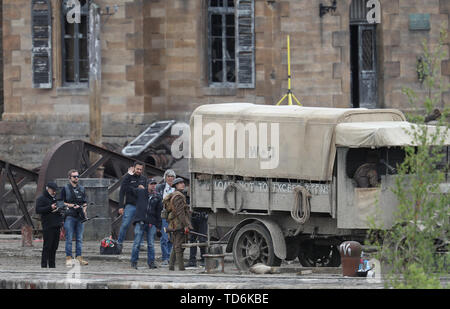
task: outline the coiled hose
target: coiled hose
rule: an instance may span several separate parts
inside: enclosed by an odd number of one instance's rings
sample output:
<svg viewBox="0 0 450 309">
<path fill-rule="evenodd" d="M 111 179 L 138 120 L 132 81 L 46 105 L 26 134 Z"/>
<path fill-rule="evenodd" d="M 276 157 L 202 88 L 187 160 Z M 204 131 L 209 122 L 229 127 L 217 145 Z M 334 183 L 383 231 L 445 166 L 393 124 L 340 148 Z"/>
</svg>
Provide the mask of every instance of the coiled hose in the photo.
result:
<svg viewBox="0 0 450 309">
<path fill-rule="evenodd" d="M 302 186 L 296 186 L 294 189 L 295 198 L 293 207 L 291 211 L 291 216 L 294 220 L 300 224 L 305 224 L 308 220 L 310 216 L 311 207 L 310 202 L 311 196 L 312 196 L 306 188 Z M 302 215 L 300 218 L 299 213 L 300 204 L 301 204 L 302 210 Z"/>
<path fill-rule="evenodd" d="M 224 191 L 224 202 L 225 206 L 228 211 L 229 212 L 234 215 L 241 211 L 243 207 L 244 203 L 244 198 L 242 193 L 241 195 L 240 202 L 238 205 L 234 205 L 237 207 L 234 209 L 232 209 L 230 204 L 228 200 L 227 194 L 233 190 L 237 193 L 243 191 L 238 184 L 234 183 L 230 183 L 226 188 Z"/>
</svg>

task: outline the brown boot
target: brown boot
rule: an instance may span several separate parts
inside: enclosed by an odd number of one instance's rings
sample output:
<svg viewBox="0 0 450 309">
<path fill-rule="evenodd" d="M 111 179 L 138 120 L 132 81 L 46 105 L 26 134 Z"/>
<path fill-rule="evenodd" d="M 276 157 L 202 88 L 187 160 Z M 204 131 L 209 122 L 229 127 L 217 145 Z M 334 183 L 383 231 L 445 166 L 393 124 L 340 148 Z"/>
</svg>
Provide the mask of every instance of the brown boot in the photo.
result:
<svg viewBox="0 0 450 309">
<path fill-rule="evenodd" d="M 170 271 L 174 271 L 175 269 L 175 256 L 176 258 L 175 253 L 173 249 L 170 255 L 169 262 L 169 269 Z"/>
<path fill-rule="evenodd" d="M 66 267 L 72 267 L 73 265 L 72 257 L 70 256 L 66 256 Z"/>
<path fill-rule="evenodd" d="M 183 252 L 177 252 L 176 255 L 176 259 L 178 266 L 178 267 L 180 271 L 184 271 L 185 269 L 183 256 Z"/>
<path fill-rule="evenodd" d="M 76 258 L 80 264 L 81 265 L 83 266 L 88 265 L 88 262 L 81 257 L 83 256 L 80 256 L 76 257 Z"/>
</svg>

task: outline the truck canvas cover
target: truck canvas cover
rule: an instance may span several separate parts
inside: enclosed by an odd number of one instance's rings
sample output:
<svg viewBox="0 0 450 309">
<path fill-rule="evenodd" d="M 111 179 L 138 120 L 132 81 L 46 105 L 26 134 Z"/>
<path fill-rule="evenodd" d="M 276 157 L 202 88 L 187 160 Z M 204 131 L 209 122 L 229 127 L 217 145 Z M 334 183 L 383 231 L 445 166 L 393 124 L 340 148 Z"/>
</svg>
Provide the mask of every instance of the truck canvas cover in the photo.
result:
<svg viewBox="0 0 450 309">
<path fill-rule="evenodd" d="M 193 112 L 190 122 L 190 132 L 191 136 L 189 165 L 191 173 L 234 175 L 252 177 L 301 179 L 315 181 L 331 181 L 333 166 L 336 153 L 336 137 L 335 130 L 337 125 L 343 123 L 388 122 L 401 122 L 406 120 L 404 116 L 399 110 L 384 109 L 380 110 L 358 109 L 324 108 L 293 106 L 254 105 L 250 103 L 207 104 L 199 107 Z M 245 149 L 245 156 L 241 154 Z"/>
<path fill-rule="evenodd" d="M 405 146 L 417 146 L 411 133 L 418 130 L 417 125 L 407 122 L 373 122 L 365 123 L 360 122 L 356 123 L 341 123 L 336 126 L 336 145 L 352 148 L 382 147 Z M 441 139 L 436 141 L 438 145 L 450 145 L 450 134 L 447 132 L 445 127 L 437 128 L 439 127 L 427 125 L 428 126 L 424 126 L 430 136 L 434 136 L 438 129 L 440 129 Z M 430 144 L 432 143 L 430 139 Z"/>
</svg>

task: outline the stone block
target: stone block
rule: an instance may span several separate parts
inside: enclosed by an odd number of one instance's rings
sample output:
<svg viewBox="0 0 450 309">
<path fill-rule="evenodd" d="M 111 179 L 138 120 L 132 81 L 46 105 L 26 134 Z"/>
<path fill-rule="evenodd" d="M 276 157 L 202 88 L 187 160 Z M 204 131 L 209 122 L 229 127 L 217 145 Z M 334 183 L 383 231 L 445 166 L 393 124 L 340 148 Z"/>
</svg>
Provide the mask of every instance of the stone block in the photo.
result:
<svg viewBox="0 0 450 309">
<path fill-rule="evenodd" d="M 442 75 L 450 76 L 450 60 L 443 60 L 441 64 L 441 69 Z"/>
<path fill-rule="evenodd" d="M 385 78 L 395 78 L 400 77 L 401 71 L 400 66 L 400 62 L 398 61 L 396 62 L 385 62 L 384 65 L 384 74 Z"/>
<path fill-rule="evenodd" d="M 283 1 L 279 3 L 280 9 L 280 16 L 283 17 L 289 17 L 290 13 L 290 3 L 285 1 Z"/>
<path fill-rule="evenodd" d="M 131 19 L 138 19 L 143 17 L 143 13 L 144 13 L 143 9 L 144 9 L 142 0 L 136 0 L 134 1 L 125 3 L 125 17 Z"/>
<path fill-rule="evenodd" d="M 450 0 L 439 0 L 439 13 L 444 14 L 450 14 Z"/>
<path fill-rule="evenodd" d="M 344 47 L 348 45 L 349 41 L 349 31 L 336 31 L 332 33 L 332 43 L 333 47 Z"/>
<path fill-rule="evenodd" d="M 126 66 L 126 80 L 129 81 L 133 81 L 142 80 L 144 79 L 143 72 L 144 74 L 144 69 L 143 65 L 137 66 L 130 65 Z"/>
<path fill-rule="evenodd" d="M 20 50 L 21 48 L 21 39 L 20 35 L 8 35 L 3 37 L 3 46 L 4 50 Z"/>
<path fill-rule="evenodd" d="M 388 14 L 399 14 L 399 0 L 384 0 L 386 1 L 382 1 L 381 4 L 382 12 Z"/>
</svg>

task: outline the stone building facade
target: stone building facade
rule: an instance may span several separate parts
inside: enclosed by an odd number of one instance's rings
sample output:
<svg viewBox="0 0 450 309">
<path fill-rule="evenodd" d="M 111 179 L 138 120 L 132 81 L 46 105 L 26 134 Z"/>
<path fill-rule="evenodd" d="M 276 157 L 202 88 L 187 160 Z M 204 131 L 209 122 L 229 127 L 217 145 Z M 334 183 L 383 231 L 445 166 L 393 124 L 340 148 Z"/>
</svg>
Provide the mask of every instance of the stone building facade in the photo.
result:
<svg viewBox="0 0 450 309">
<path fill-rule="evenodd" d="M 158 119 L 174 119 L 187 122 L 192 111 L 199 105 L 232 102 L 251 102 L 259 104 L 275 104 L 287 91 L 287 35 L 290 35 L 292 90 L 304 106 L 390 108 L 409 109 L 407 98 L 402 92 L 402 87 L 410 87 L 421 93 L 425 89 L 418 80 L 417 63 L 423 52 L 421 44 L 424 40 L 433 47 L 437 45 L 441 28 L 449 28 L 450 0 L 387 0 L 371 1 L 380 4 L 381 23 L 369 24 L 364 18 L 370 8 L 365 8 L 366 0 L 102 0 L 88 1 L 79 1 L 98 4 L 101 20 L 100 32 L 101 52 L 101 88 L 100 99 L 102 107 L 103 141 L 123 144 L 132 140 L 151 122 Z M 0 157 L 30 167 L 38 167 L 47 150 L 58 141 L 71 138 L 89 139 L 89 97 L 91 93 L 86 80 L 86 63 L 82 49 L 87 45 L 83 25 L 88 20 L 82 18 L 80 27 L 74 29 L 67 25 L 63 0 L 49 0 L 51 17 L 51 52 L 49 59 L 51 86 L 46 88 L 33 88 L 33 59 L 32 6 L 35 0 L 3 0 L 4 111 L 0 123 Z M 449 82 L 450 62 L 447 55 L 442 64 L 442 76 Z M 442 94 L 442 104 L 449 104 L 450 91 Z M 336 7 L 321 15 L 320 4 L 331 7 Z M 75 37 L 71 31 L 79 35 L 78 43 L 66 43 Z M 70 51 L 73 46 L 78 46 L 74 56 Z M 77 69 L 71 67 L 76 61 Z"/>
</svg>

